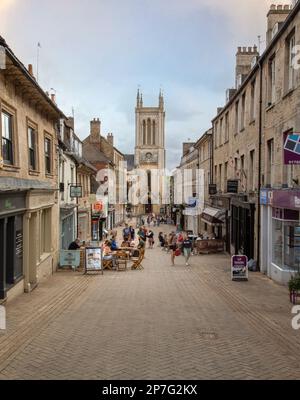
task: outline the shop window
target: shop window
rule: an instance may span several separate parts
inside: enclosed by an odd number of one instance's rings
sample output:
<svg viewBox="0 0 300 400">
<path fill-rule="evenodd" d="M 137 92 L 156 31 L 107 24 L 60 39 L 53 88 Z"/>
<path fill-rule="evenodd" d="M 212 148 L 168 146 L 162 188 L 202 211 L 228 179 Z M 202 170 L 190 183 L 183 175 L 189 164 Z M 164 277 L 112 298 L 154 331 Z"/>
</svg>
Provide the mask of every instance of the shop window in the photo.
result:
<svg viewBox="0 0 300 400">
<path fill-rule="evenodd" d="M 285 270 L 299 271 L 300 266 L 300 227 L 298 222 L 284 221 L 276 219 L 273 219 L 273 251 L 272 262 L 279 267 Z"/>
<path fill-rule="evenodd" d="M 41 232 L 40 239 L 41 241 L 40 254 L 50 253 L 51 251 L 51 209 L 43 209 L 41 213 Z"/>
</svg>

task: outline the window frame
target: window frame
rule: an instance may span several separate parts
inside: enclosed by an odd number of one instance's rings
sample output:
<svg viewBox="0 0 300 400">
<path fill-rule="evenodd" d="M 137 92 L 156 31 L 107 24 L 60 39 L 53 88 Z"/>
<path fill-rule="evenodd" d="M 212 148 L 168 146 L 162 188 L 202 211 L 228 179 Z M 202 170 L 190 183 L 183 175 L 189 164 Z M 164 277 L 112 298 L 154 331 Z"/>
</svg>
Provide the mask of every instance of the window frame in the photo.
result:
<svg viewBox="0 0 300 400">
<path fill-rule="evenodd" d="M 28 118 L 27 119 L 27 125 L 26 123 L 27 128 L 27 132 L 28 158 L 28 165 L 29 173 L 39 174 L 39 153 L 38 132 L 38 125 L 36 124 Z M 34 148 L 35 164 L 35 168 L 32 168 L 32 166 L 30 163 L 30 149 L 29 136 L 29 132 L 30 128 L 34 133 L 35 139 L 34 144 Z"/>
<path fill-rule="evenodd" d="M 53 175 L 53 138 L 50 134 L 46 133 L 44 135 L 44 163 L 45 175 L 48 176 L 52 177 Z M 49 141 L 49 147 L 50 151 L 49 160 L 50 164 L 50 168 L 51 169 L 47 170 L 47 163 L 46 146 L 46 142 Z"/>
<path fill-rule="evenodd" d="M 269 57 L 268 64 L 268 87 L 267 106 L 272 106 L 276 101 L 276 54 L 274 53 Z"/>
</svg>

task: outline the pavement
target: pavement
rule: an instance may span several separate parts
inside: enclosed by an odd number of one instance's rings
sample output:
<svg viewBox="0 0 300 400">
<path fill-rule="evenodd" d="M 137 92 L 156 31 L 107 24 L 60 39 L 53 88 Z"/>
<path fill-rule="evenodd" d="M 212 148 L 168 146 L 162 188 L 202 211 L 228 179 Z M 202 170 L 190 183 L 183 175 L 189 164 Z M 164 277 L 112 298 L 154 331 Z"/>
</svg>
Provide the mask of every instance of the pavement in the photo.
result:
<svg viewBox="0 0 300 400">
<path fill-rule="evenodd" d="M 300 379 L 300 331 L 293 330 L 291 324 L 292 316 L 287 288 L 278 285 L 259 273 L 250 273 L 249 282 L 232 282 L 230 278 L 230 258 L 225 254 L 192 256 L 190 267 L 186 267 L 183 257 L 176 258 L 176 267 L 171 266 L 170 255 L 157 247 L 158 228 L 153 228 L 157 237 L 154 250 L 147 249 L 144 270 L 121 272 L 105 270 L 103 275 L 84 275 L 68 271 L 59 272 L 38 287 L 30 294 L 23 294 L 7 304 L 7 330 L 0 333 L 0 379 L 104 379 L 164 379 Z M 163 226 L 158 229 L 169 233 L 171 227 Z"/>
</svg>

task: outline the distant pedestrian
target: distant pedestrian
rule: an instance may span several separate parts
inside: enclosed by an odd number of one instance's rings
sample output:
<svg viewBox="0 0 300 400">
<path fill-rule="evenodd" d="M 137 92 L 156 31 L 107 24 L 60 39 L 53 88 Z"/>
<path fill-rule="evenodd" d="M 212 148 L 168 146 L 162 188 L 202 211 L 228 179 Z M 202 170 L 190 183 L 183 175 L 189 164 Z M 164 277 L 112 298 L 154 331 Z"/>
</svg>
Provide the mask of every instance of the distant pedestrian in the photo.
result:
<svg viewBox="0 0 300 400">
<path fill-rule="evenodd" d="M 133 242 L 135 239 L 135 229 L 131 226 L 129 227 L 130 233 L 130 237 Z"/>
<path fill-rule="evenodd" d="M 193 245 L 191 240 L 190 239 L 186 233 L 184 236 L 184 239 L 182 243 L 182 247 L 186 263 L 186 266 L 189 266 L 189 260 L 191 256 L 192 248 Z"/>
<path fill-rule="evenodd" d="M 154 234 L 152 230 L 149 230 L 148 234 L 147 235 L 148 240 L 149 244 L 149 248 L 152 249 L 153 249 L 154 239 Z"/>
<path fill-rule="evenodd" d="M 175 259 L 177 247 L 177 238 L 175 233 L 173 231 L 169 236 L 169 248 L 171 252 L 171 258 L 172 266 L 176 265 L 175 264 Z"/>
<path fill-rule="evenodd" d="M 128 225 L 129 224 L 125 224 L 125 228 L 123 230 L 123 239 L 124 241 L 128 241 L 130 237 L 131 234 L 130 229 Z"/>
</svg>

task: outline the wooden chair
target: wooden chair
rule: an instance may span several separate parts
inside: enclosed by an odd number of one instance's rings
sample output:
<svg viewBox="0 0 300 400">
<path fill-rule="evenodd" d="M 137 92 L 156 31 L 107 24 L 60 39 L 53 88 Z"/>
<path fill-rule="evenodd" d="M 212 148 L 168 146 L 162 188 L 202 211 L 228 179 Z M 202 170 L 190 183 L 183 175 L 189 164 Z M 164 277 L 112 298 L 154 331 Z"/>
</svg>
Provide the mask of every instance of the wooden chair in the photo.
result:
<svg viewBox="0 0 300 400">
<path fill-rule="evenodd" d="M 116 258 L 117 270 L 120 271 L 126 271 L 127 269 L 127 263 L 129 258 L 129 254 L 125 251 L 120 250 L 116 252 Z M 123 268 L 122 266 L 123 264 Z"/>
<path fill-rule="evenodd" d="M 103 259 L 103 270 L 108 269 L 108 270 L 112 270 L 113 265 L 113 261 L 111 260 L 107 260 Z"/>
<path fill-rule="evenodd" d="M 145 268 L 142 266 L 142 262 L 145 256 L 145 249 L 140 249 L 139 252 L 139 256 L 137 257 L 132 257 L 131 259 L 133 262 L 133 264 L 131 268 L 132 270 L 143 269 Z"/>
</svg>

